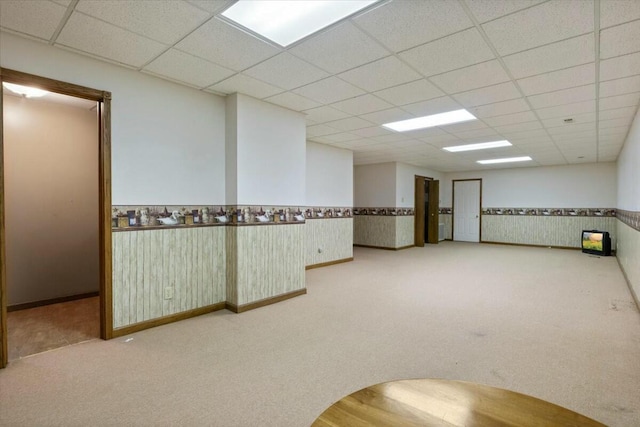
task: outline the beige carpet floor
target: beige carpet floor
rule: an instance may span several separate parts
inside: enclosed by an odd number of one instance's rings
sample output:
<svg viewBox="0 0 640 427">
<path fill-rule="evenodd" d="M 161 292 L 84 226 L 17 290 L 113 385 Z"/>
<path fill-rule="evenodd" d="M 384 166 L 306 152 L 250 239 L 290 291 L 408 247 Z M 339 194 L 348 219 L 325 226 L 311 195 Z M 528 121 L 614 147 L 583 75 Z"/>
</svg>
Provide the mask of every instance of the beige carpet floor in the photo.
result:
<svg viewBox="0 0 640 427">
<path fill-rule="evenodd" d="M 308 426 L 328 406 L 341 397 L 368 385 L 403 378 L 443 378 L 471 381 L 514 390 L 556 403 L 612 426 L 640 426 L 640 317 L 614 257 L 593 257 L 577 251 L 447 242 L 438 245 L 395 252 L 356 248 L 354 262 L 307 271 L 307 295 L 239 315 L 225 310 L 108 341 L 94 340 L 17 360 L 0 372 L 0 426 Z"/>
</svg>

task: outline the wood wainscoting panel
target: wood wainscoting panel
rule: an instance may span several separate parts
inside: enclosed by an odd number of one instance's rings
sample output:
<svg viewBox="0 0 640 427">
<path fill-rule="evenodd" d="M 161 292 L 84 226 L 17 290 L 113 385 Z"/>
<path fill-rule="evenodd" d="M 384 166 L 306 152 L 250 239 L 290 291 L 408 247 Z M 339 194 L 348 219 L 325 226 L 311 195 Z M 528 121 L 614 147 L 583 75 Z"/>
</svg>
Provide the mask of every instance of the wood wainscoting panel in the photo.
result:
<svg viewBox="0 0 640 427">
<path fill-rule="evenodd" d="M 225 275 L 225 230 L 221 227 L 203 227 L 190 229 L 147 230 L 113 233 L 113 299 L 114 327 L 119 328 L 209 306 L 226 301 Z"/>
<path fill-rule="evenodd" d="M 415 221 L 414 216 L 395 216 L 396 225 L 395 248 L 402 248 L 414 246 L 414 233 Z"/>
<path fill-rule="evenodd" d="M 305 225 L 306 239 L 306 252 L 305 265 L 309 266 L 322 264 L 327 265 L 334 261 L 348 259 L 353 257 L 353 218 L 334 218 L 330 219 L 313 219 L 307 220 Z"/>
<path fill-rule="evenodd" d="M 396 242 L 396 216 L 359 215 L 354 217 L 354 245 L 358 245 L 374 247 L 395 248 Z"/>
</svg>

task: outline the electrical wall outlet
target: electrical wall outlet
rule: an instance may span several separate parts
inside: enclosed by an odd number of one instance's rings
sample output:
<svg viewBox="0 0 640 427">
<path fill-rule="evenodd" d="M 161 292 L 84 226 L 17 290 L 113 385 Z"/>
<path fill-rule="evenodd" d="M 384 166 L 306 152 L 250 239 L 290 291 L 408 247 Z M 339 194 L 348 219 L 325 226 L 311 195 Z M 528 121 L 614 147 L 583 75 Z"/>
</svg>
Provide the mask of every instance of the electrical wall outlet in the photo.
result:
<svg viewBox="0 0 640 427">
<path fill-rule="evenodd" d="M 320 248 L 318 248 L 318 253 L 322 253 L 322 249 Z"/>
<path fill-rule="evenodd" d="M 165 300 L 169 300 L 173 298 L 174 290 L 174 288 L 172 287 L 165 287 L 164 290 L 164 298 Z"/>
</svg>

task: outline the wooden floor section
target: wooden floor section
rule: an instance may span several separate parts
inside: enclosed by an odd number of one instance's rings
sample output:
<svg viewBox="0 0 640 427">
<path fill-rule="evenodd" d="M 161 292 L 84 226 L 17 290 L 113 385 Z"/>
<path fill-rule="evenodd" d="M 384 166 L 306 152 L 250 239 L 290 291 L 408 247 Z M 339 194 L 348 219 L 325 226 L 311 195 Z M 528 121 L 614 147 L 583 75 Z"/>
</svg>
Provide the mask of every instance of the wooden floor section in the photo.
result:
<svg viewBox="0 0 640 427">
<path fill-rule="evenodd" d="M 432 379 L 416 379 L 389 382 L 367 387 L 349 395 L 332 405 L 317 418 L 312 427 L 361 427 L 370 426 L 385 427 L 408 426 L 480 426 L 493 427 L 497 426 L 524 427 L 544 426 L 549 427 L 603 427 L 603 424 L 562 407 L 536 398 L 506 390 L 468 382 Z"/>
<path fill-rule="evenodd" d="M 92 297 L 78 300 L 9 312 L 7 321 L 8 335 L 8 351 L 9 361 L 61 347 L 97 338 L 99 337 L 99 297 Z"/>
</svg>

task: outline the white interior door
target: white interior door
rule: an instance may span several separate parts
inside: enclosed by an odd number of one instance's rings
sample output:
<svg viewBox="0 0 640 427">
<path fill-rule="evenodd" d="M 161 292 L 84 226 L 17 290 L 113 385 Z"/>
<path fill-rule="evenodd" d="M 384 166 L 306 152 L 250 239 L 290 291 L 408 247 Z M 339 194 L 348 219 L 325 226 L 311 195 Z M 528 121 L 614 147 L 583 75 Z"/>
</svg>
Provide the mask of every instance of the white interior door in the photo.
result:
<svg viewBox="0 0 640 427">
<path fill-rule="evenodd" d="M 470 181 L 454 181 L 454 209 L 453 226 L 454 232 L 453 239 L 456 241 L 479 242 L 480 234 L 480 190 L 481 180 L 472 180 Z"/>
</svg>

